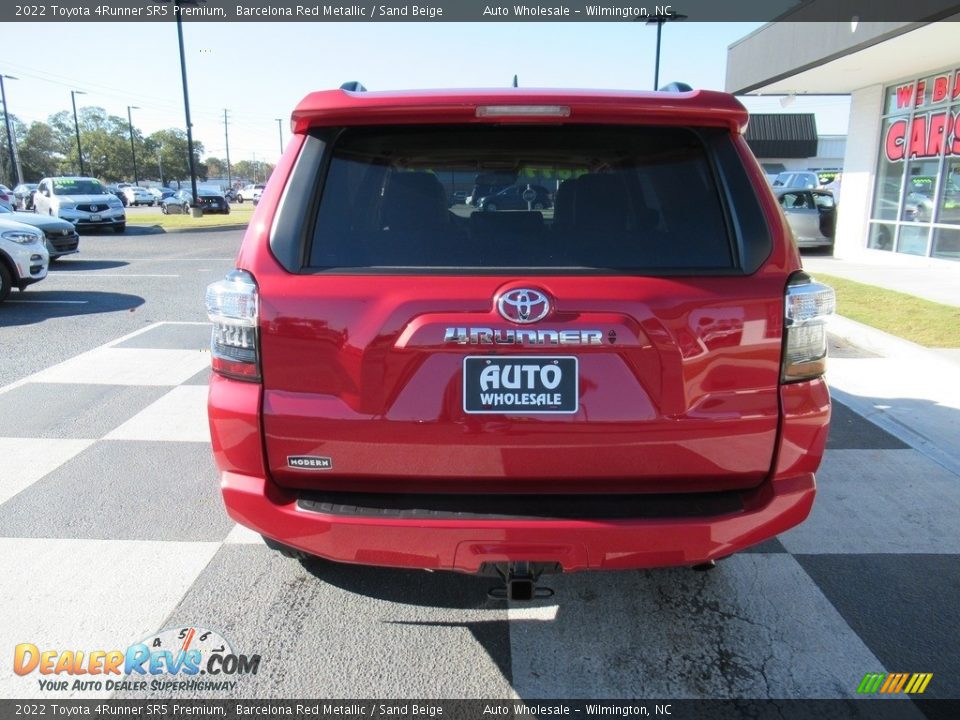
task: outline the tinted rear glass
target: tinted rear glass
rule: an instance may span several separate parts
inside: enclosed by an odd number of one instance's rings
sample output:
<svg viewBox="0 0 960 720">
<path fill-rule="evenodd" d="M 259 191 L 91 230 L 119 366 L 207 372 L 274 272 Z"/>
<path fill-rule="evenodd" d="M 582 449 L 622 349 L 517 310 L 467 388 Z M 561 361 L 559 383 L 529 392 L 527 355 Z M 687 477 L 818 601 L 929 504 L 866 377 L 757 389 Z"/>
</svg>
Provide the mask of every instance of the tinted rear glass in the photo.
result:
<svg viewBox="0 0 960 720">
<path fill-rule="evenodd" d="M 342 132 L 333 146 L 322 188 L 308 255 L 311 268 L 439 268 L 491 270 L 514 268 L 571 268 L 633 270 L 732 269 L 734 265 L 724 210 L 704 145 L 695 133 L 684 128 L 474 126 L 394 129 L 354 128 Z"/>
</svg>

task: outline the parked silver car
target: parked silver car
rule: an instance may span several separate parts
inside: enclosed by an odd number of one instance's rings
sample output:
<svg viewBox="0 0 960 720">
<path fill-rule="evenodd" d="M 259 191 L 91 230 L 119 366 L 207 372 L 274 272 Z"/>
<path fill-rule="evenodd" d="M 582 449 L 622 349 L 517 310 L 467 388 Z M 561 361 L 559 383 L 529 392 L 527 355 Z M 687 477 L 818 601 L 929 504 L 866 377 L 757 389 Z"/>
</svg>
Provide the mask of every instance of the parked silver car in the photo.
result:
<svg viewBox="0 0 960 720">
<path fill-rule="evenodd" d="M 824 190 L 815 190 L 801 188 L 775 189 L 775 194 L 785 214 L 799 248 L 833 248 L 836 220 L 836 204 L 831 192 Z"/>
<path fill-rule="evenodd" d="M 51 262 L 61 257 L 79 252 L 79 236 L 73 224 L 55 217 L 46 216 L 31 212 L 24 212 L 12 211 L 0 206 L 0 220 L 7 221 L 16 221 L 32 227 L 43 233 L 46 247 Z"/>
</svg>

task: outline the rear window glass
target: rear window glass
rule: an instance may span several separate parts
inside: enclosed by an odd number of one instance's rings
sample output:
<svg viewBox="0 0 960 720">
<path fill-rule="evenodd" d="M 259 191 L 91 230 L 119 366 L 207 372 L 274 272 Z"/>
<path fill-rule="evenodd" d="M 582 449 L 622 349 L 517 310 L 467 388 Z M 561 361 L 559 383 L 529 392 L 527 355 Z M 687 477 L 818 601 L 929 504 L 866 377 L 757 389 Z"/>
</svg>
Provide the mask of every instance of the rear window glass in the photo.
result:
<svg viewBox="0 0 960 720">
<path fill-rule="evenodd" d="M 342 131 L 333 146 L 311 235 L 309 265 L 313 268 L 437 268 L 491 270 L 513 268 L 649 270 L 733 269 L 733 256 L 723 208 L 704 145 L 693 131 L 681 128 L 609 127 L 472 126 L 393 129 L 355 128 Z"/>
</svg>

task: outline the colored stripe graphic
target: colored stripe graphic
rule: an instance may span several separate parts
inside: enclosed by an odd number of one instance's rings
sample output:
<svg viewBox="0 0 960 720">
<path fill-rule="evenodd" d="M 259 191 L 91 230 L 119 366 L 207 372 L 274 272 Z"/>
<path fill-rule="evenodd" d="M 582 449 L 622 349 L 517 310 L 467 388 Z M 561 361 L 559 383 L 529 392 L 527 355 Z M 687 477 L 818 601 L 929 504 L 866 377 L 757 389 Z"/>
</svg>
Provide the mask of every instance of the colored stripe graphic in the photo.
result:
<svg viewBox="0 0 960 720">
<path fill-rule="evenodd" d="M 933 677 L 933 673 L 866 673 L 857 689 L 857 694 L 871 694 L 875 693 L 890 694 L 923 694 Z"/>
<path fill-rule="evenodd" d="M 867 673 L 864 677 L 860 685 L 857 690 L 858 693 L 867 694 L 871 694 L 877 692 L 882 682 L 886 677 L 886 673 Z"/>
</svg>

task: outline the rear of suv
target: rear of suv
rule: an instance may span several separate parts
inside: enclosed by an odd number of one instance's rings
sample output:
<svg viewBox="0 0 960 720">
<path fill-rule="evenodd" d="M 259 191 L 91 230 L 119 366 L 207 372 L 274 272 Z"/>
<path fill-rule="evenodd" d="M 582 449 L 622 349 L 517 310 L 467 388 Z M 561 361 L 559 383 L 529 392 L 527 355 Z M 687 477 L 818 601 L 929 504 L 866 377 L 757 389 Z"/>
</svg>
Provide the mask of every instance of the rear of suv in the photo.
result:
<svg viewBox="0 0 960 720">
<path fill-rule="evenodd" d="M 504 574 L 533 579 L 543 571 L 704 565 L 769 538 L 803 521 L 811 508 L 831 410 L 824 374 L 826 317 L 833 311 L 833 292 L 805 275 L 785 219 L 743 137 L 748 113 L 732 96 L 713 92 L 609 92 L 518 90 L 379 93 L 340 90 L 307 95 L 292 114 L 293 135 L 248 228 L 234 271 L 208 289 L 206 303 L 213 328 L 209 420 L 225 505 L 232 518 L 262 534 L 271 546 L 349 563 Z M 513 210 L 484 210 L 446 202 L 454 187 L 486 173 L 507 176 L 521 189 L 541 185 L 553 194 L 552 208 Z"/>
</svg>

